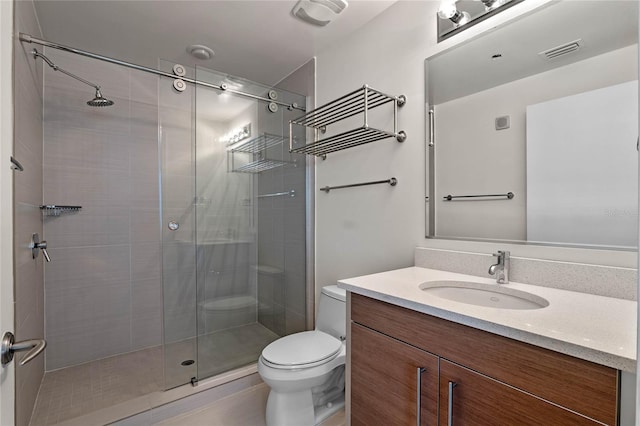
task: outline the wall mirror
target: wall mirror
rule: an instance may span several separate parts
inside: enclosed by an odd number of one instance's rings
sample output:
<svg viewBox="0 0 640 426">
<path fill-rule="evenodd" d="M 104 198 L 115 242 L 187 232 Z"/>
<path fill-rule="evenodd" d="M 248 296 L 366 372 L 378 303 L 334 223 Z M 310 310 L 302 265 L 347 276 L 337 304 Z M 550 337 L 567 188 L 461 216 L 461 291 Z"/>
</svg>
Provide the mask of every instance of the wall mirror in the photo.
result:
<svg viewBox="0 0 640 426">
<path fill-rule="evenodd" d="M 427 59 L 425 63 L 427 99 L 427 152 L 426 237 L 635 250 L 638 232 L 638 1 L 580 1 L 551 2 L 527 14 Z"/>
</svg>

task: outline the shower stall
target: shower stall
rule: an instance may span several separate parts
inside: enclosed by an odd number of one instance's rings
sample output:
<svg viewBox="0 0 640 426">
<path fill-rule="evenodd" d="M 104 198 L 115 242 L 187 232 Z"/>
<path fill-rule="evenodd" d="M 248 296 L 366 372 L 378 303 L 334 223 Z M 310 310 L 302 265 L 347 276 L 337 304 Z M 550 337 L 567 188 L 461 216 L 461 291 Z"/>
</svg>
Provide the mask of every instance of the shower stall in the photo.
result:
<svg viewBox="0 0 640 426">
<path fill-rule="evenodd" d="M 304 96 L 200 67 L 191 68 L 160 60 L 157 73 L 76 53 L 71 49 L 44 48 L 49 67 L 44 67 L 43 126 L 43 206 L 74 206 L 73 210 L 43 209 L 44 231 L 51 260 L 45 267 L 45 373 L 31 424 L 48 424 L 71 419 L 156 392 L 200 381 L 256 362 L 264 346 L 281 336 L 307 329 L 313 312 L 306 252 L 309 243 L 307 161 L 304 155 L 288 153 L 289 123 L 307 104 Z M 114 104 L 94 109 L 86 104 L 95 94 L 82 77 L 71 79 L 60 68 L 78 76 L 90 76 L 91 87 Z M 71 410 L 51 410 L 65 394 L 77 396 Z M 292 138 L 304 142 L 304 130 Z"/>
</svg>

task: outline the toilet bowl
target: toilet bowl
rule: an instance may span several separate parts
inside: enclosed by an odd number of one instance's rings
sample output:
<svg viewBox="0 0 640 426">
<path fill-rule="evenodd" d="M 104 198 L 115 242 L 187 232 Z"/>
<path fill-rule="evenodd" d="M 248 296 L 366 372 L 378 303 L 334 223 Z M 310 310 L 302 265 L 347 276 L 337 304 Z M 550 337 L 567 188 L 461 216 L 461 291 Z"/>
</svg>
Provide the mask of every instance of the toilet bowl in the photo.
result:
<svg viewBox="0 0 640 426">
<path fill-rule="evenodd" d="M 271 388 L 267 402 L 266 417 L 267 426 L 294 426 L 316 425 L 344 406 L 344 370 L 346 354 L 345 338 L 346 334 L 346 292 L 336 286 L 327 286 L 322 289 L 315 330 L 297 333 L 280 338 L 266 347 L 263 351 L 258 362 L 258 370 L 263 380 Z"/>
</svg>

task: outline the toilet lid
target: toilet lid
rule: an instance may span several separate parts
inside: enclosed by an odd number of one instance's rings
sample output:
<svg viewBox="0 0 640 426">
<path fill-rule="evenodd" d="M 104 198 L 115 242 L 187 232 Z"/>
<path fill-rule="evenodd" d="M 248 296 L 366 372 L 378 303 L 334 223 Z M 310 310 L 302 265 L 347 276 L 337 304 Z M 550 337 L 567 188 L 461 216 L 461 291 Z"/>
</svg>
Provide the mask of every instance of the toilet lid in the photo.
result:
<svg viewBox="0 0 640 426">
<path fill-rule="evenodd" d="M 311 364 L 315 364 L 330 360 L 338 354 L 342 346 L 342 342 L 338 339 L 326 333 L 315 330 L 304 332 L 296 333 L 279 339 L 271 343 L 263 350 L 262 355 L 263 359 L 275 367 L 285 368 L 298 367 L 307 367 Z"/>
</svg>

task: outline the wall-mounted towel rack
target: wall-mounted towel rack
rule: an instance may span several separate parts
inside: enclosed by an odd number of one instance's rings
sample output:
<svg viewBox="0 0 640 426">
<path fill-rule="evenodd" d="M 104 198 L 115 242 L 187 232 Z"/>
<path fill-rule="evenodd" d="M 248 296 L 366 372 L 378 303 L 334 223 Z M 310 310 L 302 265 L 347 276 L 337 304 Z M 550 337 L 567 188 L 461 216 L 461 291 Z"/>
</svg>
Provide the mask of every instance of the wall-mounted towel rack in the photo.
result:
<svg viewBox="0 0 640 426">
<path fill-rule="evenodd" d="M 504 197 L 508 199 L 513 199 L 515 195 L 512 191 L 504 194 L 495 194 L 473 195 L 457 195 L 459 196 L 448 195 L 443 197 L 443 201 L 451 201 L 455 199 L 476 198 L 499 198 Z"/>
<path fill-rule="evenodd" d="M 295 197 L 295 190 L 289 190 L 291 191 L 281 192 L 272 193 L 268 194 L 258 195 L 257 198 L 265 198 L 281 196 L 286 196 Z"/>
<path fill-rule="evenodd" d="M 284 141 L 284 137 L 267 133 L 262 133 L 261 135 L 227 147 L 228 163 L 228 170 L 232 172 L 249 173 L 257 173 L 294 163 L 291 161 L 269 158 L 268 154 L 273 152 L 267 150 L 280 145 Z"/>
<path fill-rule="evenodd" d="M 391 96 L 365 85 L 364 86 L 339 98 L 290 121 L 290 133 L 289 148 L 290 152 L 294 152 L 318 156 L 325 158 L 326 154 L 380 140 L 393 137 L 399 142 L 403 142 L 406 138 L 406 132 L 397 130 L 397 109 L 406 103 L 405 95 Z M 368 114 L 369 110 L 389 103 L 393 103 L 393 131 L 391 132 L 374 128 L 369 125 Z M 326 132 L 327 126 L 359 114 L 363 114 L 363 126 L 328 137 L 320 140 L 320 134 Z M 313 128 L 315 132 L 314 142 L 299 147 L 294 147 L 293 138 L 293 124 Z"/>
<path fill-rule="evenodd" d="M 40 208 L 42 212 L 43 212 L 45 216 L 58 216 L 62 213 L 66 213 L 77 212 L 83 207 L 79 206 L 59 205 L 41 205 Z"/>
<path fill-rule="evenodd" d="M 396 186 L 398 181 L 395 177 L 391 177 L 390 179 L 384 180 L 375 181 L 360 183 L 329 187 L 329 186 L 324 187 L 319 189 L 329 194 L 330 190 L 337 189 L 356 187 L 363 186 L 379 184 L 388 184 L 391 186 Z"/>
</svg>

